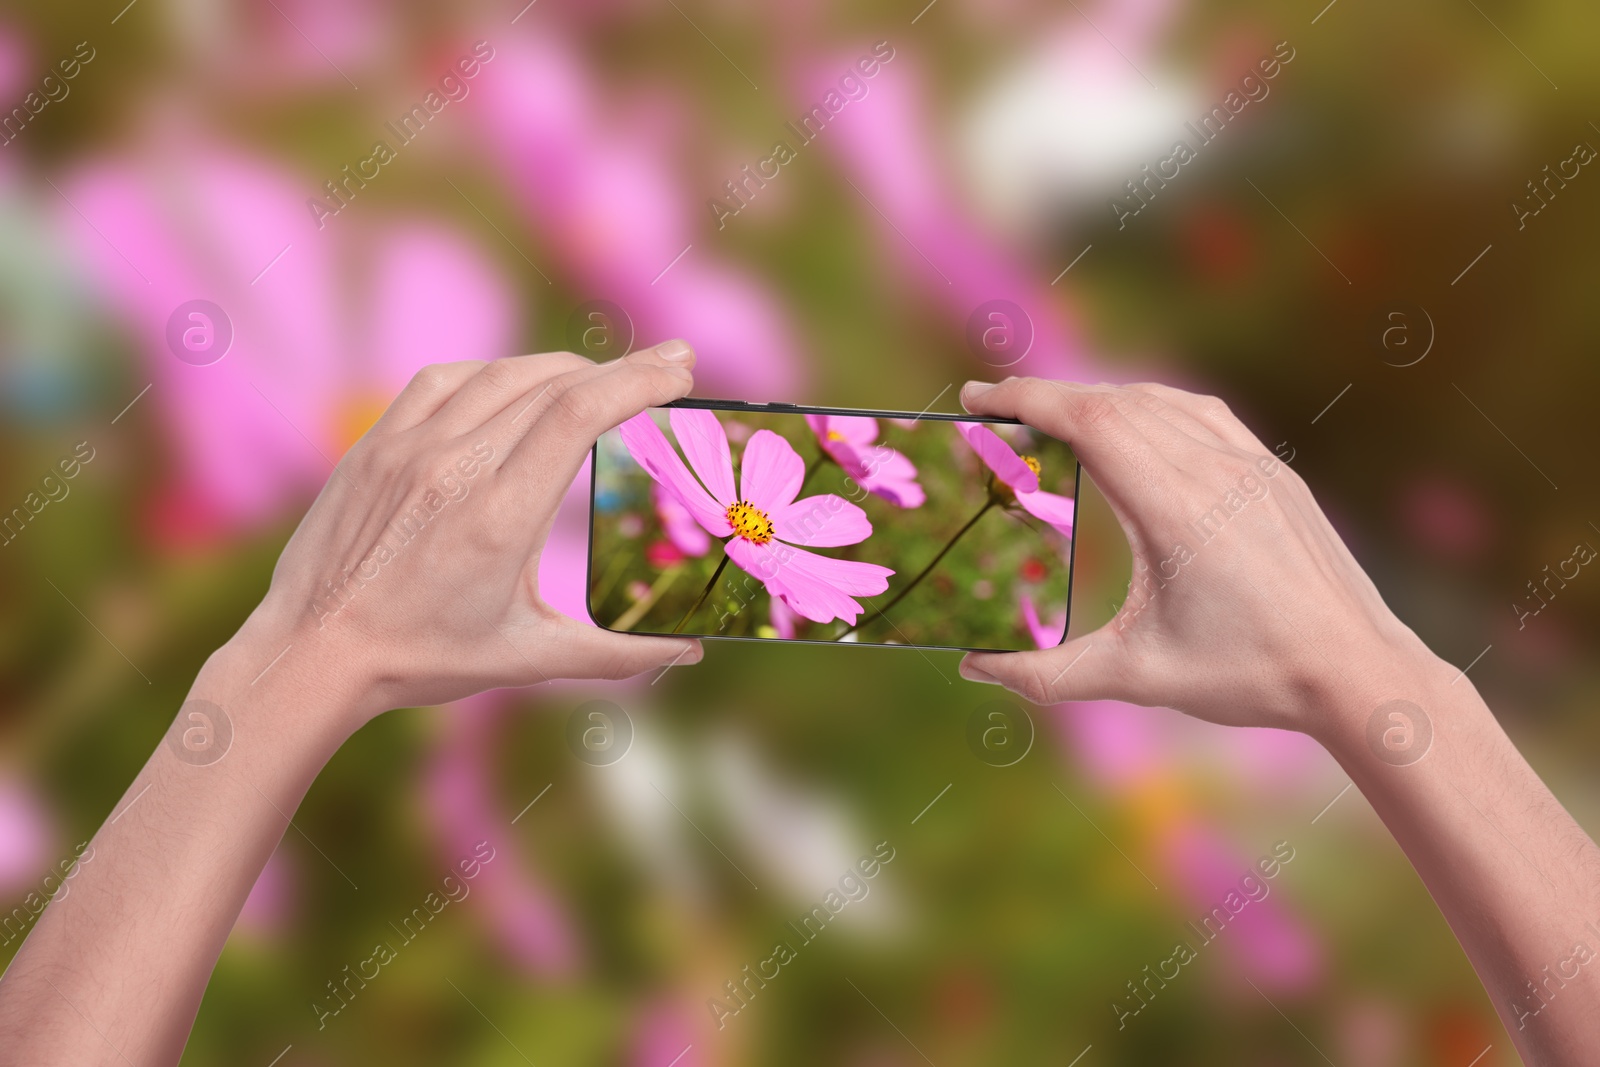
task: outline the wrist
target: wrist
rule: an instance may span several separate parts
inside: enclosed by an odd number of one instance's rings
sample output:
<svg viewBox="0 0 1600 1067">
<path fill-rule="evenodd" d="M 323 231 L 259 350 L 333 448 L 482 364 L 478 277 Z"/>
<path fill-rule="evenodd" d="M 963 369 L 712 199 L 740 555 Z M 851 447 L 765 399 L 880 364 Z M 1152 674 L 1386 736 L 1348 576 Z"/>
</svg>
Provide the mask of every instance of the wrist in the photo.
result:
<svg viewBox="0 0 1600 1067">
<path fill-rule="evenodd" d="M 1347 767 L 1354 761 L 1378 761 L 1393 766 L 1404 766 L 1422 759 L 1432 745 L 1441 714 L 1475 696 L 1471 686 L 1454 667 L 1435 656 L 1421 641 L 1413 637 L 1365 654 L 1338 657 L 1342 667 L 1319 672 L 1308 686 L 1311 710 L 1305 731 Z"/>
<path fill-rule="evenodd" d="M 365 705 L 372 688 L 361 670 L 361 658 L 335 646 L 334 636 L 303 625 L 288 624 L 265 603 L 249 616 L 241 628 L 209 657 L 196 678 L 188 699 L 207 701 L 221 708 L 236 729 L 246 725 L 276 738 L 297 756 L 325 762 L 353 732 L 377 713 Z"/>
</svg>

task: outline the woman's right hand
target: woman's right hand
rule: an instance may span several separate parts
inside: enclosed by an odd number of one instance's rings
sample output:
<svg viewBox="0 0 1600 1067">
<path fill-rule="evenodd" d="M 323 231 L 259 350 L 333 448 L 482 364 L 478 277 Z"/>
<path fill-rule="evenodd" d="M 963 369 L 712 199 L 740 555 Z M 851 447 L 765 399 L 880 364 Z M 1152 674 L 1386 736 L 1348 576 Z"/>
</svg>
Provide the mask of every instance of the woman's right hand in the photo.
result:
<svg viewBox="0 0 1600 1067">
<path fill-rule="evenodd" d="M 1375 705 L 1417 684 L 1419 670 L 1443 668 L 1413 632 L 1394 616 L 1317 505 L 1302 478 L 1278 459 L 1219 400 L 1152 383 L 1122 387 L 1014 377 L 996 385 L 968 382 L 961 400 L 973 414 L 1016 418 L 1071 445 L 1117 517 L 1132 549 L 1133 572 L 1129 595 L 1116 616 L 1102 628 L 1050 649 L 1017 653 L 970 653 L 961 671 L 970 680 L 998 683 L 1037 704 L 1100 698 L 1176 708 L 1210 721 L 1231 725 L 1289 728 L 1323 736 L 1334 707 Z"/>
</svg>

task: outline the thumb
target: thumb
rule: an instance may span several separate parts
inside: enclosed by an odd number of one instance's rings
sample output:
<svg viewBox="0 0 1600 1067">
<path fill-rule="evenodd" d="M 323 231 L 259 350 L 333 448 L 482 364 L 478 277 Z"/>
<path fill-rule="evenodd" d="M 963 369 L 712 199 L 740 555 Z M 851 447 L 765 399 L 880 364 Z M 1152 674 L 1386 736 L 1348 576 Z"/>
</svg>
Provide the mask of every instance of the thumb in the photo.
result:
<svg viewBox="0 0 1600 1067">
<path fill-rule="evenodd" d="M 622 679 L 648 671 L 660 671 L 672 666 L 687 666 L 703 659 L 703 649 L 699 641 L 693 639 L 654 637 L 618 633 L 573 621 L 562 628 L 559 654 L 551 658 L 559 664 L 561 677 L 577 679 Z"/>
<path fill-rule="evenodd" d="M 1000 685 L 1037 705 L 1050 705 L 1062 702 L 1098 699 L 1126 699 L 1124 678 L 1116 636 L 1108 626 L 1066 642 L 1055 648 L 1020 652 L 968 653 L 960 664 L 960 674 L 969 681 Z"/>
</svg>

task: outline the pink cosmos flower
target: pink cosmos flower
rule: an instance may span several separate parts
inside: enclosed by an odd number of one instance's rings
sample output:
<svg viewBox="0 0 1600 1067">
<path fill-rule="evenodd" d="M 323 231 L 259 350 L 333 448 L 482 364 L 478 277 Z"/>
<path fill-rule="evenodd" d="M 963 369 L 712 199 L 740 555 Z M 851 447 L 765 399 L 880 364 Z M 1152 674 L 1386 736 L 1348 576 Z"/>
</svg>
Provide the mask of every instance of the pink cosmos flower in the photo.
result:
<svg viewBox="0 0 1600 1067">
<path fill-rule="evenodd" d="M 531 17 L 518 24 L 516 38 L 495 40 L 496 58 L 477 80 L 467 112 L 527 219 L 549 245 L 567 286 L 612 300 L 628 311 L 639 337 L 686 337 L 696 346 L 696 381 L 725 395 L 782 395 L 795 392 L 804 373 L 789 315 L 772 286 L 747 264 L 727 263 L 706 226 L 713 218 L 673 163 L 687 153 L 697 133 L 678 116 L 692 114 L 673 86 L 658 82 L 642 87 L 638 99 L 649 106 L 630 109 L 585 58 L 593 49 L 550 26 L 535 27 Z"/>
<path fill-rule="evenodd" d="M 19 887 L 32 884 L 42 877 L 39 873 L 47 863 L 54 829 L 48 808 L 29 785 L 20 779 L 0 775 L 0 888 L 8 897 Z"/>
<path fill-rule="evenodd" d="M 822 450 L 866 490 L 902 508 L 920 507 L 925 501 L 925 492 L 916 480 L 917 470 L 913 463 L 901 453 L 884 445 L 877 444 L 878 424 L 876 418 L 859 416 L 817 415 L 806 415 L 806 421 L 816 435 Z"/>
<path fill-rule="evenodd" d="M 797 499 L 806 464 L 785 439 L 769 430 L 757 430 L 743 449 L 740 492 L 736 493 L 730 448 L 724 430 L 712 411 L 675 407 L 668 412 L 672 430 L 689 463 L 688 468 L 647 411 L 639 414 L 618 428 L 630 453 L 655 479 L 673 491 L 699 525 L 714 537 L 726 539 L 723 547 L 729 559 L 764 584 L 769 594 L 782 600 L 797 614 L 823 624 L 840 618 L 854 626 L 863 608 L 853 597 L 884 593 L 892 569 L 873 564 L 826 557 L 794 546 L 834 547 L 859 543 L 872 534 L 872 526 L 861 508 L 832 493 Z"/>
<path fill-rule="evenodd" d="M 271 4 L 214 5 L 192 10 L 189 17 L 173 20 L 170 29 L 175 44 L 184 51 L 185 69 L 195 69 L 204 84 L 242 90 L 260 99 L 277 102 L 299 91 L 311 89 L 352 92 L 376 76 L 375 68 L 398 69 L 399 38 L 397 20 L 389 19 L 382 0 L 272 0 Z M 430 63 L 414 73 L 421 78 L 437 78 L 439 71 Z M 439 45 L 446 53 L 453 43 Z"/>
<path fill-rule="evenodd" d="M 901 51 L 873 77 L 869 96 L 850 105 L 821 142 L 868 201 L 859 205 L 864 220 L 879 226 L 878 254 L 896 260 L 897 278 L 920 287 L 930 306 L 949 316 L 952 325 L 963 325 L 975 308 L 990 300 L 1006 299 L 1026 309 L 1033 338 L 1026 355 L 1031 373 L 1070 378 L 1094 377 L 1077 318 L 1053 296 L 1049 281 L 1059 267 L 1034 264 L 977 221 L 966 198 L 956 191 L 939 145 L 945 125 L 932 112 L 933 93 L 924 66 L 908 51 Z M 795 100 L 820 100 L 849 58 L 841 55 L 809 60 L 799 74 Z M 989 360 L 996 368 L 1011 364 Z"/>
<path fill-rule="evenodd" d="M 180 121 L 151 134 L 140 153 L 90 160 L 58 182 L 67 200 L 56 197 L 57 229 L 143 353 L 151 392 L 139 405 L 168 438 L 173 469 L 151 522 L 156 534 L 191 544 L 199 531 L 231 532 L 274 522 L 286 508 L 300 507 L 329 478 L 329 465 L 365 430 L 418 368 L 441 359 L 494 359 L 513 351 L 525 305 L 478 246 L 443 225 L 412 218 L 375 218 L 367 229 L 354 217 L 340 217 L 319 234 L 305 207 L 307 178 Z M 200 368 L 178 361 L 168 346 L 165 330 L 175 308 L 197 296 L 219 303 L 235 327 L 232 346 L 221 361 Z"/>
<path fill-rule="evenodd" d="M 455 874 L 460 860 L 476 853 L 479 842 L 489 842 L 492 859 L 484 862 L 462 902 L 482 916 L 500 950 L 525 973 L 556 978 L 568 977 L 580 968 L 586 955 L 580 927 L 527 855 L 521 838 L 507 831 L 507 817 L 496 799 L 490 767 L 499 737 L 499 724 L 510 705 L 507 690 L 479 694 L 451 706 L 445 741 L 434 749 L 425 772 L 423 799 L 431 820 L 441 871 Z"/>
<path fill-rule="evenodd" d="M 795 622 L 796 616 L 785 604 L 781 598 L 774 597 L 770 600 L 769 617 L 771 626 L 781 639 L 792 640 L 796 632 Z"/>
<path fill-rule="evenodd" d="M 691 999 L 675 990 L 648 1001 L 635 1018 L 633 1035 L 630 1044 L 631 1057 L 629 1061 L 634 1067 L 702 1067 L 707 1061 L 697 1049 L 706 1046 L 709 1035 L 705 1012 Z"/>
<path fill-rule="evenodd" d="M 644 552 L 647 563 L 659 571 L 683 563 L 687 556 L 668 540 L 656 540 L 647 545 Z M 650 586 L 642 581 L 634 580 L 626 585 L 630 598 L 636 601 L 644 599 L 649 593 Z"/>
<path fill-rule="evenodd" d="M 1020 608 L 1023 622 L 1037 647 L 1041 649 L 1059 647 L 1064 636 L 1066 619 L 1064 615 L 1048 623 L 1041 620 L 1032 597 L 1025 593 L 1020 596 Z"/>
<path fill-rule="evenodd" d="M 0 24 L 0 91 L 8 101 L 24 86 L 28 73 L 35 67 L 35 61 L 27 42 L 9 26 Z M 11 131 L 0 126 L 0 137 L 11 137 Z"/>
<path fill-rule="evenodd" d="M 652 495 L 656 510 L 666 536 L 673 546 L 684 556 L 702 556 L 710 549 L 710 537 L 694 519 L 688 508 L 680 501 L 672 490 L 658 482 L 652 486 Z"/>
<path fill-rule="evenodd" d="M 587 606 L 587 570 L 590 517 L 590 459 L 586 458 L 557 511 L 539 560 L 538 579 L 541 598 L 558 611 L 581 622 L 592 625 Z"/>
<path fill-rule="evenodd" d="M 1071 538 L 1076 504 L 1072 499 L 1039 489 L 1040 464 L 1036 458 L 1020 455 L 988 427 L 978 423 L 957 422 L 957 428 L 998 480 L 1010 488 L 1023 509 L 1052 526 L 1064 536 Z"/>
<path fill-rule="evenodd" d="M 1247 976 L 1287 992 L 1303 992 L 1316 986 L 1325 971 L 1325 956 L 1314 930 L 1282 897 L 1272 893 L 1271 880 L 1260 877 L 1250 858 L 1201 819 L 1184 819 L 1162 832 L 1157 848 L 1192 911 L 1199 934 L 1220 940 Z M 1202 924 L 1214 907 L 1234 916 L 1217 934 Z M 1245 874 L 1255 876 L 1256 896 L 1245 896 L 1250 887 L 1241 883 Z"/>
</svg>

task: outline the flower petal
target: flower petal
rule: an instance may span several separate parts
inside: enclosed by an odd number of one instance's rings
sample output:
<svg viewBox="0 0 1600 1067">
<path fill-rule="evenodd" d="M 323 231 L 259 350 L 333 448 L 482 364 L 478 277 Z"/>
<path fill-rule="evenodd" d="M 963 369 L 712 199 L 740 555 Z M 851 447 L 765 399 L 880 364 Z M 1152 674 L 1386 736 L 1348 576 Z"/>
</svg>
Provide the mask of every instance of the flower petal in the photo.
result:
<svg viewBox="0 0 1600 1067">
<path fill-rule="evenodd" d="M 833 559 L 777 542 L 759 545 L 736 538 L 726 544 L 728 553 L 735 563 L 760 580 L 772 595 L 781 597 L 792 611 L 819 624 L 841 619 L 854 625 L 863 609 L 852 597 L 878 594 L 885 590 L 892 570 L 873 564 Z"/>
<path fill-rule="evenodd" d="M 670 408 L 669 419 L 676 439 L 691 467 L 715 499 L 725 507 L 736 501 L 731 457 L 726 433 L 713 411 L 702 409 Z"/>
<path fill-rule="evenodd" d="M 740 567 L 762 582 L 771 596 L 781 599 L 794 613 L 816 622 L 825 623 L 841 618 L 853 624 L 862 610 L 861 605 L 833 586 L 818 581 L 797 570 L 790 569 L 787 565 L 792 557 L 802 551 L 772 542 L 760 545 L 735 537 L 725 544 L 727 555 Z"/>
<path fill-rule="evenodd" d="M 676 491 L 658 482 L 652 486 L 655 507 L 665 533 L 670 541 L 679 551 L 688 556 L 702 556 L 710 549 L 710 539 L 707 533 L 693 518 L 691 513 L 678 497 Z"/>
<path fill-rule="evenodd" d="M 743 452 L 741 476 L 741 498 L 770 515 L 790 505 L 795 499 L 804 477 L 805 463 L 787 440 L 770 430 L 762 429 L 752 435 Z"/>
<path fill-rule="evenodd" d="M 893 569 L 875 564 L 834 558 L 803 550 L 790 548 L 783 556 L 783 565 L 790 573 L 799 573 L 828 584 L 852 596 L 872 596 L 884 592 L 888 585 L 888 578 L 895 573 Z"/>
<path fill-rule="evenodd" d="M 874 418 L 867 416 L 853 416 L 831 415 L 827 417 L 829 430 L 840 435 L 842 439 L 859 447 L 869 446 L 877 440 L 879 433 L 878 421 Z"/>
<path fill-rule="evenodd" d="M 825 443 L 842 441 L 859 446 L 869 446 L 876 441 L 879 432 L 877 419 L 867 416 L 852 416 L 807 414 L 806 421 L 817 437 Z M 838 436 L 830 438 L 830 434 Z"/>
<path fill-rule="evenodd" d="M 1041 620 L 1031 596 L 1025 593 L 1020 598 L 1020 605 L 1024 623 L 1037 647 L 1041 649 L 1058 647 L 1064 637 L 1064 618 L 1053 624 L 1047 624 Z"/>
<path fill-rule="evenodd" d="M 821 449 L 836 462 L 849 477 L 859 480 L 864 474 L 864 467 L 856 450 L 851 443 L 842 439 L 823 439 L 819 441 Z"/>
<path fill-rule="evenodd" d="M 1016 494 L 1018 502 L 1026 511 L 1048 523 L 1066 537 L 1072 537 L 1075 514 L 1075 501 L 1070 498 L 1041 490 L 1030 492 L 1018 490 Z"/>
<path fill-rule="evenodd" d="M 771 626 L 782 639 L 793 639 L 796 631 L 795 622 L 795 614 L 780 596 L 771 596 L 769 602 L 769 617 Z"/>
<path fill-rule="evenodd" d="M 916 480 L 917 468 L 907 457 L 893 449 L 879 445 L 870 451 L 862 464 L 863 472 L 855 476 L 862 487 L 902 508 L 920 507 L 926 500 L 925 492 Z"/>
<path fill-rule="evenodd" d="M 771 514 L 775 537 L 788 543 L 813 547 L 834 547 L 859 543 L 871 535 L 873 529 L 864 511 L 856 505 L 833 493 L 803 498 Z"/>
<path fill-rule="evenodd" d="M 1038 478 L 1013 449 L 988 427 L 978 423 L 956 422 L 957 429 L 999 479 L 1019 493 L 1038 490 Z"/>
<path fill-rule="evenodd" d="M 619 425 L 618 429 L 624 444 L 632 456 L 655 480 L 671 489 L 698 523 L 715 537 L 728 537 L 733 533 L 726 517 L 726 506 L 717 503 L 691 474 L 647 410 Z"/>
</svg>

